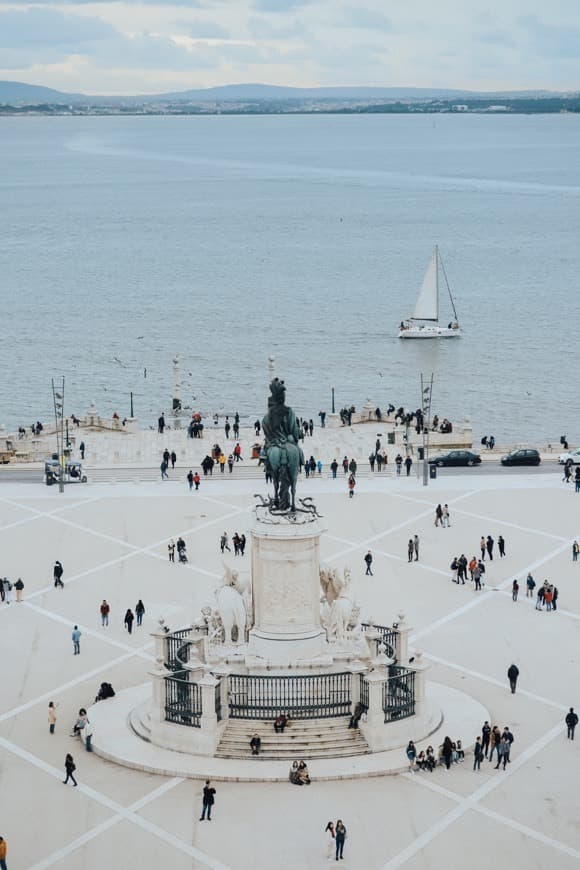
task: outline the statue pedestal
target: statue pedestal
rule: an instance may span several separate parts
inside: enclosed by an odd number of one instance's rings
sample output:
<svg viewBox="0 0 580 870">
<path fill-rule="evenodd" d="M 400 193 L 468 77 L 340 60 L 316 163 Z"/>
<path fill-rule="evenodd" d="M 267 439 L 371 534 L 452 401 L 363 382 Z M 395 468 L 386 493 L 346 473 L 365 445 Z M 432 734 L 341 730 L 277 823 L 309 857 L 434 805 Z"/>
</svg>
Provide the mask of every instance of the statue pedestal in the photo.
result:
<svg viewBox="0 0 580 870">
<path fill-rule="evenodd" d="M 295 521 L 268 514 L 264 509 L 258 509 L 256 521 L 252 530 L 252 563 L 253 627 L 249 634 L 248 657 L 261 659 L 276 665 L 312 661 L 327 652 L 326 633 L 320 623 L 319 539 L 323 530 L 316 517 L 306 514 L 297 514 Z"/>
</svg>

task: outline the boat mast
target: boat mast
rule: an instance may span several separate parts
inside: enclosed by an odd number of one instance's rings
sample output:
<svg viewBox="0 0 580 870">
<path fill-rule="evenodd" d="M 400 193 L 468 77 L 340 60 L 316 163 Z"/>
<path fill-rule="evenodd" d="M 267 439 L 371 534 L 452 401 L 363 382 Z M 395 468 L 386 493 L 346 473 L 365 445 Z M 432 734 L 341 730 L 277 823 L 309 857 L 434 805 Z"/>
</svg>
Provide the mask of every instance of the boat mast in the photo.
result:
<svg viewBox="0 0 580 870">
<path fill-rule="evenodd" d="M 439 252 L 438 245 L 435 245 L 435 250 L 436 268 L 435 272 L 436 278 L 436 321 L 438 324 L 439 318 L 439 256 Z"/>
<path fill-rule="evenodd" d="M 458 322 L 457 314 L 454 302 L 444 265 L 441 259 L 441 266 L 443 273 L 447 289 L 451 304 L 454 316 L 455 322 Z"/>
</svg>

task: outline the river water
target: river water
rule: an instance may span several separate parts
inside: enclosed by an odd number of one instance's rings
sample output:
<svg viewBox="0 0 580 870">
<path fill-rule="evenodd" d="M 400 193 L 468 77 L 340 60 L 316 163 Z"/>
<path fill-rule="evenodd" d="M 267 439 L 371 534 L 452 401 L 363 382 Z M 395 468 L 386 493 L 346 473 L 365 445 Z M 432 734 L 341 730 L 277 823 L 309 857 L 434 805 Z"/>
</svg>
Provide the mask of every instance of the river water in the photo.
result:
<svg viewBox="0 0 580 870">
<path fill-rule="evenodd" d="M 237 411 L 253 419 L 267 407 L 267 355 L 275 353 L 277 373 L 287 381 L 289 403 L 309 417 L 330 408 L 331 387 L 335 386 L 337 406 L 363 403 L 419 405 L 419 373 L 434 374 L 434 411 L 454 419 L 471 416 L 478 435 L 488 432 L 503 440 L 543 442 L 566 432 L 572 441 L 580 441 L 580 302 L 580 116 L 328 116 L 3 118 L 0 122 L 0 367 L 0 422 L 10 426 L 50 419 L 50 377 L 66 375 L 66 410 L 81 415 L 93 398 L 101 413 L 129 415 L 129 392 L 134 391 L 136 416 L 149 423 L 170 406 L 172 354 L 180 353 L 183 402 L 205 413 Z M 397 323 L 411 313 L 434 244 L 439 244 L 465 335 L 454 341 L 404 342 L 397 339 Z"/>
</svg>

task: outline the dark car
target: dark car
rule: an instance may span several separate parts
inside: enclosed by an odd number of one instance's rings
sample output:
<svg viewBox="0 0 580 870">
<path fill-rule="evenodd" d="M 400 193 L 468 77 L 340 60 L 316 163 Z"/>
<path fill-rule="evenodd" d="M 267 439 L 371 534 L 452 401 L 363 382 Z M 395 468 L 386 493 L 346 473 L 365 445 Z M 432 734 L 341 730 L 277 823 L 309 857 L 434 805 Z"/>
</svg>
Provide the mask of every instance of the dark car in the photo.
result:
<svg viewBox="0 0 580 870">
<path fill-rule="evenodd" d="M 439 467 L 448 466 L 471 466 L 481 464 L 481 457 L 472 451 L 466 450 L 452 450 L 447 453 L 437 455 L 429 460 L 429 464 L 433 464 Z"/>
<path fill-rule="evenodd" d="M 514 450 L 500 458 L 503 466 L 525 465 L 528 466 L 538 466 L 541 461 L 540 453 L 537 449 L 527 448 Z"/>
</svg>

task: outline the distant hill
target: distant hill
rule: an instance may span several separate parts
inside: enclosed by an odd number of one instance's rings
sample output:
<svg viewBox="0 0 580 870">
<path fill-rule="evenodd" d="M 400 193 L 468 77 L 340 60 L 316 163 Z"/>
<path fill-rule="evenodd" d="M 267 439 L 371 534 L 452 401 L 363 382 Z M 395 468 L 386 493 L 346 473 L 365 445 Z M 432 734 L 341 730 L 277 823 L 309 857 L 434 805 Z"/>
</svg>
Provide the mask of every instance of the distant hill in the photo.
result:
<svg viewBox="0 0 580 870">
<path fill-rule="evenodd" d="M 13 81 L 0 81 L 0 103 L 9 105 L 70 104 L 80 103 L 93 105 L 148 104 L 161 101 L 222 102 L 305 100 L 323 100 L 364 101 L 375 100 L 394 101 L 508 98 L 536 98 L 556 95 L 547 91 L 522 91 L 482 92 L 454 89 L 400 87 L 324 87 L 300 88 L 254 83 L 229 85 L 167 93 L 143 95 L 110 96 L 87 95 L 79 93 L 68 93 L 41 86 Z"/>
</svg>

